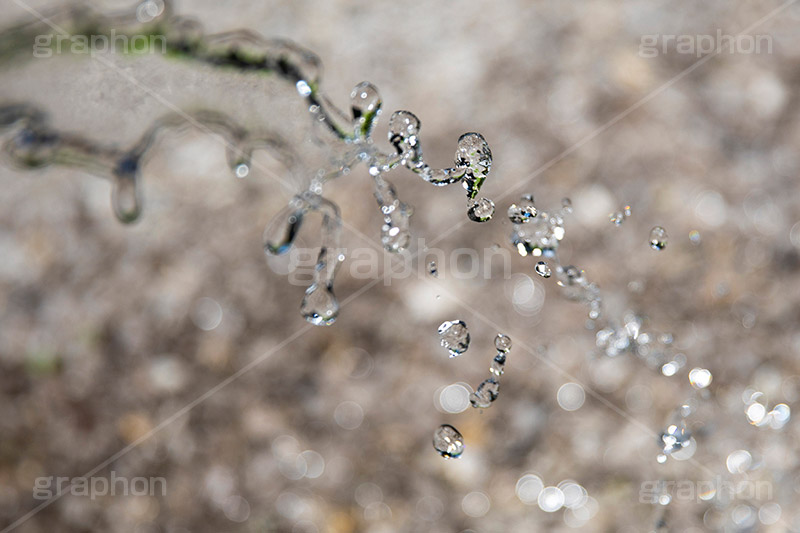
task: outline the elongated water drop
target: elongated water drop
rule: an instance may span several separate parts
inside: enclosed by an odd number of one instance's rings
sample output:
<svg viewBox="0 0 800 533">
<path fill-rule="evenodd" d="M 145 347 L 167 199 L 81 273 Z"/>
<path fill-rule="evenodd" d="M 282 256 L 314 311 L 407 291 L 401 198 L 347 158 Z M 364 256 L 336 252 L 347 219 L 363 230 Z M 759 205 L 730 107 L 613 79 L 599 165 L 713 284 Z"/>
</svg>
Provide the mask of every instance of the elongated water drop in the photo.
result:
<svg viewBox="0 0 800 533">
<path fill-rule="evenodd" d="M 535 272 L 543 278 L 547 278 L 551 277 L 552 273 L 551 268 L 543 261 L 538 261 L 535 267 Z"/>
<path fill-rule="evenodd" d="M 502 334 L 498 334 L 494 340 L 494 345 L 498 352 L 503 353 L 509 352 L 512 346 L 512 342 L 510 338 L 506 335 Z"/>
<path fill-rule="evenodd" d="M 477 390 L 470 395 L 470 402 L 473 408 L 488 408 L 497 399 L 499 392 L 499 384 L 497 380 L 492 377 L 485 380 L 478 386 Z"/>
<path fill-rule="evenodd" d="M 455 157 L 455 163 L 456 167 L 465 170 L 465 174 L 463 184 L 469 199 L 475 199 L 479 191 L 490 171 L 492 163 L 492 155 L 488 144 L 480 133 L 466 133 L 459 138 L 457 151 Z"/>
<path fill-rule="evenodd" d="M 375 86 L 368 82 L 362 82 L 354 88 L 351 94 L 351 108 L 356 136 L 362 138 L 368 138 L 376 124 L 381 111 L 382 101 L 377 89 Z"/>
<path fill-rule="evenodd" d="M 495 203 L 490 199 L 486 198 L 482 198 L 470 206 L 468 210 L 468 216 L 472 221 L 479 222 L 485 222 L 491 219 L 495 211 Z"/>
<path fill-rule="evenodd" d="M 664 249 L 668 242 L 667 233 L 664 227 L 656 226 L 651 230 L 649 239 L 650 247 L 654 249 L 659 251 Z"/>
<path fill-rule="evenodd" d="M 291 204 L 277 213 L 267 225 L 263 233 L 263 243 L 265 252 L 272 255 L 281 255 L 289 251 L 301 227 L 305 210 L 299 206 L 297 202 L 292 202 Z"/>
<path fill-rule="evenodd" d="M 470 335 L 466 323 L 460 320 L 446 321 L 441 324 L 438 329 L 441 346 L 447 348 L 451 357 L 456 357 L 462 354 L 468 349 L 470 341 Z"/>
<path fill-rule="evenodd" d="M 443 424 L 434 432 L 433 439 L 433 446 L 440 455 L 445 458 L 458 458 L 463 452 L 465 447 L 463 437 L 459 431 L 454 427 L 448 424 Z"/>
<path fill-rule="evenodd" d="M 498 353 L 493 359 L 490 368 L 490 373 L 498 377 L 504 373 L 504 369 L 506 361 L 506 357 L 505 353 Z"/>
<path fill-rule="evenodd" d="M 524 224 L 537 216 L 537 211 L 534 205 L 528 205 L 518 206 L 512 203 L 508 210 L 507 214 L 510 221 L 515 224 Z"/>
<path fill-rule="evenodd" d="M 436 277 L 438 277 L 438 267 L 436 262 L 434 261 L 430 261 L 428 265 L 428 272 L 431 276 Z"/>
<path fill-rule="evenodd" d="M 134 156 L 129 156 L 120 161 L 114 171 L 114 180 L 112 192 L 112 204 L 116 216 L 122 223 L 130 223 L 138 219 L 141 212 L 141 200 L 140 191 L 138 185 L 138 172 L 139 160 Z"/>
<path fill-rule="evenodd" d="M 318 326 L 325 326 L 333 324 L 338 316 L 339 308 L 339 304 L 330 285 L 314 283 L 306 290 L 301 306 L 301 313 L 306 320 L 311 323 Z"/>
</svg>

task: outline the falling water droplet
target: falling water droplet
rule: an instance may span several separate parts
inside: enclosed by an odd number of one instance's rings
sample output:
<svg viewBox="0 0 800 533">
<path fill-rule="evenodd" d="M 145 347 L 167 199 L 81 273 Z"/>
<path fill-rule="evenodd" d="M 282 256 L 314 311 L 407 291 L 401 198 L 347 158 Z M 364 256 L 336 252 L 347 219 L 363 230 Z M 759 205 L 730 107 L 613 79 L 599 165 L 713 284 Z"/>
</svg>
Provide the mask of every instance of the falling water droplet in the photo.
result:
<svg viewBox="0 0 800 533">
<path fill-rule="evenodd" d="M 676 423 L 670 424 L 661 435 L 660 440 L 663 454 L 668 455 L 689 445 L 690 444 L 691 434 L 686 424 L 685 420 L 681 419 Z"/>
<path fill-rule="evenodd" d="M 562 209 L 564 213 L 572 213 L 573 209 L 572 204 L 572 202 L 570 198 L 566 197 L 562 199 Z"/>
<path fill-rule="evenodd" d="M 490 373 L 498 377 L 504 373 L 504 369 L 506 361 L 506 357 L 505 353 L 498 353 L 493 359 L 489 369 Z"/>
<path fill-rule="evenodd" d="M 439 326 L 438 330 L 441 346 L 447 348 L 450 353 L 450 357 L 455 357 L 460 355 L 468 349 L 470 341 L 470 337 L 466 323 L 460 320 L 446 321 Z"/>
<path fill-rule="evenodd" d="M 706 369 L 700 368 L 693 368 L 689 373 L 689 380 L 692 386 L 696 389 L 702 389 L 708 387 L 712 381 L 713 377 L 710 371 Z"/>
<path fill-rule="evenodd" d="M 303 211 L 295 206 L 290 205 L 289 207 L 285 208 L 275 215 L 265 228 L 262 239 L 265 252 L 271 255 L 282 255 L 290 250 L 294 240 L 300 229 L 303 219 Z"/>
<path fill-rule="evenodd" d="M 438 269 L 437 265 L 435 261 L 430 261 L 428 265 L 428 272 L 431 276 L 436 277 L 438 277 Z"/>
<path fill-rule="evenodd" d="M 651 230 L 649 239 L 650 247 L 655 250 L 663 250 L 666 246 L 668 242 L 667 233 L 664 227 L 656 226 Z"/>
<path fill-rule="evenodd" d="M 512 204 L 508 209 L 507 215 L 510 221 L 515 224 L 523 224 L 537 216 L 537 209 L 532 205 L 517 206 L 516 204 Z"/>
<path fill-rule="evenodd" d="M 548 278 L 552 276 L 552 272 L 549 266 L 543 261 L 538 261 L 535 267 L 535 272 L 543 278 Z"/>
<path fill-rule="evenodd" d="M 435 432 L 433 438 L 433 446 L 440 455 L 445 458 L 458 458 L 463 452 L 465 447 L 463 437 L 456 428 L 448 424 L 442 424 Z"/>
<path fill-rule="evenodd" d="M 338 316 L 339 308 L 339 304 L 334 294 L 331 286 L 314 283 L 306 290 L 301 306 L 301 313 L 308 322 L 318 326 L 327 326 L 333 324 Z"/>
<path fill-rule="evenodd" d="M 138 219 L 141 212 L 141 200 L 137 177 L 138 161 L 132 158 L 129 158 L 122 161 L 118 166 L 115 172 L 115 178 L 112 190 L 112 203 L 115 214 L 120 221 L 124 223 L 131 223 Z"/>
<path fill-rule="evenodd" d="M 491 219 L 495 211 L 495 203 L 490 199 L 486 198 L 482 198 L 470 206 L 468 210 L 468 216 L 472 221 L 479 222 L 485 222 Z"/>
<path fill-rule="evenodd" d="M 493 378 L 488 378 L 481 383 L 478 387 L 477 390 L 470 395 L 470 402 L 473 408 L 488 408 L 497 399 L 499 392 L 499 384 L 497 380 Z"/>
<path fill-rule="evenodd" d="M 495 337 L 494 342 L 495 348 L 501 353 L 506 353 L 511 350 L 512 345 L 511 338 L 503 334 L 499 334 Z"/>
</svg>

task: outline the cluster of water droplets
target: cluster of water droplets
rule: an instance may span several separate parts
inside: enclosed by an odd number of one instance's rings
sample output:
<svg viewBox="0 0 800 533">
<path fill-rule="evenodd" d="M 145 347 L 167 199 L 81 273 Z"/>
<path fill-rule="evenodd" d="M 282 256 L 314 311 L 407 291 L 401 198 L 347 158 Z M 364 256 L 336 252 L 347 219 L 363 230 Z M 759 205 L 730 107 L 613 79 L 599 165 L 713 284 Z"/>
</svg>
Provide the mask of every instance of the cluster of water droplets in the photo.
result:
<svg viewBox="0 0 800 533">
<path fill-rule="evenodd" d="M 233 177 L 252 177 L 252 152 L 267 148 L 287 169 L 298 183 L 308 183 L 264 229 L 264 251 L 272 256 L 289 252 L 306 216 L 316 212 L 324 219 L 315 278 L 306 293 L 301 306 L 302 315 L 314 325 L 330 325 L 336 320 L 339 306 L 332 289 L 338 265 L 344 258 L 338 245 L 341 222 L 338 207 L 322 197 L 323 185 L 330 180 L 350 173 L 354 165 L 365 163 L 374 182 L 374 195 L 382 214 L 381 245 L 390 252 L 400 252 L 409 246 L 411 207 L 400 200 L 385 174 L 402 165 L 434 185 L 441 186 L 461 181 L 467 192 L 467 218 L 481 223 L 490 219 L 494 211 L 493 201 L 477 196 L 491 169 L 492 157 L 488 144 L 480 133 L 466 133 L 458 139 L 453 168 L 436 169 L 424 162 L 419 135 L 420 120 L 410 111 L 397 111 L 391 116 L 388 137 L 390 148 L 384 152 L 373 143 L 372 133 L 381 114 L 382 101 L 377 89 L 368 82 L 359 83 L 351 92 L 349 113 L 336 108 L 320 89 L 322 67 L 318 56 L 284 39 L 266 39 L 246 29 L 208 35 L 196 20 L 173 15 L 171 3 L 160 0 L 144 0 L 129 13 L 105 14 L 88 5 L 66 7 L 49 15 L 49 23 L 69 29 L 74 36 L 86 30 L 75 21 L 92 20 L 92 34 L 138 35 L 163 34 L 168 55 L 225 69 L 273 74 L 291 83 L 305 101 L 312 123 L 323 131 L 322 141 L 335 153 L 327 168 L 309 168 L 301 155 L 283 139 L 260 131 L 249 131 L 224 114 L 202 110 L 192 114 L 174 113 L 154 122 L 132 148 L 121 149 L 49 127 L 45 114 L 31 105 L 0 105 L 0 141 L 7 158 L 22 168 L 36 168 L 48 165 L 70 165 L 112 180 L 112 206 L 119 221 L 134 223 L 142 214 L 141 172 L 150 150 L 164 131 L 193 127 L 222 136 Z M 37 33 L 43 33 L 42 24 L 30 24 L 0 35 L 0 46 L 7 53 L 26 50 Z"/>
<path fill-rule="evenodd" d="M 507 336 L 503 334 L 498 334 L 493 341 L 497 352 L 492 361 L 489 368 L 490 376 L 482 382 L 470 396 L 469 400 L 472 407 L 483 409 L 489 408 L 498 397 L 499 393 L 499 378 L 503 375 L 505 367 L 507 355 L 511 348 L 512 344 L 511 339 Z"/>
</svg>

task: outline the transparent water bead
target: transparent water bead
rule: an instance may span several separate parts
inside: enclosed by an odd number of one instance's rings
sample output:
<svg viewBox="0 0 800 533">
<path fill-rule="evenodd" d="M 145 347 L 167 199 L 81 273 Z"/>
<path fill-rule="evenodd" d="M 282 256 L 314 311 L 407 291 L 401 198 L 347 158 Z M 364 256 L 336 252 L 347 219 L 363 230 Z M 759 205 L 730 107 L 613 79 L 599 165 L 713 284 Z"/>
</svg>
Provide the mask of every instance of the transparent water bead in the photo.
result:
<svg viewBox="0 0 800 533">
<path fill-rule="evenodd" d="M 624 208 L 616 212 L 609 215 L 609 218 L 612 223 L 617 226 L 621 226 L 625 219 L 631 216 L 631 206 L 625 206 Z"/>
<path fill-rule="evenodd" d="M 535 267 L 535 272 L 540 276 L 544 278 L 549 278 L 552 274 L 550 267 L 543 261 L 539 261 Z"/>
<path fill-rule="evenodd" d="M 573 212 L 572 200 L 566 197 L 562 199 L 562 208 L 563 212 L 568 214 Z"/>
<path fill-rule="evenodd" d="M 504 373 L 504 369 L 506 361 L 506 355 L 503 353 L 498 353 L 494 358 L 490 366 L 490 373 L 495 376 L 500 377 Z"/>
<path fill-rule="evenodd" d="M 523 257 L 527 255 L 553 257 L 559 245 L 565 234 L 565 230 L 562 217 L 558 215 L 551 215 L 545 212 L 540 212 L 537 217 L 522 225 L 515 225 L 511 238 L 512 244 L 516 247 L 519 254 Z"/>
<path fill-rule="evenodd" d="M 703 389 L 709 386 L 712 381 L 713 377 L 710 371 L 706 369 L 700 368 L 693 368 L 689 373 L 689 380 L 692 386 L 696 389 Z"/>
<path fill-rule="evenodd" d="M 338 316 L 339 308 L 339 304 L 333 292 L 332 286 L 323 284 L 313 283 L 306 291 L 301 306 L 301 315 L 309 322 L 318 326 L 325 326 L 332 325 Z"/>
<path fill-rule="evenodd" d="M 478 387 L 477 390 L 470 395 L 470 402 L 473 408 L 488 408 L 497 399 L 499 392 L 499 382 L 493 378 L 488 378 L 481 383 Z"/>
<path fill-rule="evenodd" d="M 470 336 L 466 323 L 460 320 L 444 321 L 439 327 L 438 330 L 441 346 L 447 348 L 450 353 L 450 357 L 456 357 L 462 354 L 468 349 L 470 341 Z"/>
<path fill-rule="evenodd" d="M 428 265 L 428 272 L 430 275 L 434 277 L 438 277 L 438 269 L 437 264 L 435 261 L 431 261 Z"/>
<path fill-rule="evenodd" d="M 659 251 L 664 249 L 667 245 L 668 241 L 667 233 L 664 227 L 656 226 L 651 230 L 649 239 L 650 247 L 655 250 Z"/>
<path fill-rule="evenodd" d="M 523 224 L 536 217 L 538 213 L 534 205 L 527 205 L 519 206 L 515 204 L 512 204 L 508 209 L 507 214 L 510 221 L 515 224 Z"/>
<path fill-rule="evenodd" d="M 495 337 L 494 342 L 495 348 L 501 353 L 505 353 L 511 350 L 512 345 L 511 338 L 503 334 L 499 334 Z"/>
<path fill-rule="evenodd" d="M 492 161 L 492 154 L 488 144 L 482 135 L 478 133 L 471 132 L 462 135 L 458 141 L 458 146 L 455 157 L 455 164 L 457 168 L 464 170 L 463 185 L 467 192 L 468 198 L 474 199 L 483 184 L 491 169 Z"/>
<path fill-rule="evenodd" d="M 458 458 L 463 452 L 465 447 L 463 437 L 456 428 L 448 424 L 442 424 L 435 432 L 433 436 L 433 446 L 440 455 L 445 458 Z"/>
<path fill-rule="evenodd" d="M 690 444 L 691 434 L 684 420 L 681 420 L 676 423 L 669 425 L 661 435 L 660 439 L 662 447 L 663 454 L 668 455 L 689 445 Z"/>
<path fill-rule="evenodd" d="M 468 216 L 472 221 L 479 222 L 485 222 L 491 219 L 495 211 L 495 203 L 490 199 L 486 198 L 482 198 L 470 206 L 468 210 Z"/>
</svg>

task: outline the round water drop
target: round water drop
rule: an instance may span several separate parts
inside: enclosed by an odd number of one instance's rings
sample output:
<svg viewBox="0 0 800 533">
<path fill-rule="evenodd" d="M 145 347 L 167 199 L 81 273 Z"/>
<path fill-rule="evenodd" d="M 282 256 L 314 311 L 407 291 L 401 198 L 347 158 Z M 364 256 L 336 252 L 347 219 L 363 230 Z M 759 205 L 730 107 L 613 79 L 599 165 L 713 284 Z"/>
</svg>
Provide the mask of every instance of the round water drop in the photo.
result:
<svg viewBox="0 0 800 533">
<path fill-rule="evenodd" d="M 306 320 L 314 325 L 321 326 L 325 326 L 332 325 L 338 316 L 339 308 L 339 304 L 334 294 L 331 286 L 314 283 L 307 289 L 301 305 L 301 313 Z"/>
<path fill-rule="evenodd" d="M 470 395 L 470 402 L 473 408 L 488 408 L 497 399 L 499 392 L 499 383 L 493 378 L 488 378 L 480 384 L 477 390 Z"/>
<path fill-rule="evenodd" d="M 584 404 L 585 398 L 585 392 L 582 386 L 577 383 L 566 383 L 559 388 L 557 392 L 557 402 L 561 408 L 567 411 L 574 411 L 580 408 Z"/>
<path fill-rule="evenodd" d="M 390 119 L 389 128 L 389 138 L 391 142 L 393 136 L 398 136 L 404 140 L 416 135 L 418 133 L 420 126 L 420 121 L 414 114 L 408 111 L 396 111 Z"/>
<path fill-rule="evenodd" d="M 566 197 L 562 199 L 562 208 L 565 213 L 572 213 L 573 209 L 572 202 L 570 198 Z"/>
<path fill-rule="evenodd" d="M 456 357 L 462 354 L 468 349 L 470 341 L 470 335 L 466 323 L 460 320 L 446 321 L 439 326 L 438 330 L 441 346 L 447 348 L 450 353 L 450 357 Z"/>
<path fill-rule="evenodd" d="M 463 452 L 465 447 L 463 437 L 455 427 L 447 424 L 442 424 L 435 432 L 433 438 L 433 446 L 440 455 L 445 458 L 458 458 Z"/>
<path fill-rule="evenodd" d="M 542 489 L 538 496 L 537 500 L 540 508 L 546 512 L 556 512 L 564 506 L 565 500 L 565 496 L 562 490 L 557 487 L 550 486 Z"/>
<path fill-rule="evenodd" d="M 515 224 L 522 224 L 527 222 L 538 215 L 538 213 L 536 208 L 532 205 L 517 206 L 516 204 L 512 204 L 508 209 L 507 214 L 510 221 Z"/>
<path fill-rule="evenodd" d="M 668 242 L 667 232 L 664 228 L 659 226 L 656 226 L 651 230 L 649 239 L 650 247 L 655 250 L 659 251 L 664 249 Z"/>
<path fill-rule="evenodd" d="M 693 368 L 689 373 L 689 380 L 692 386 L 696 389 L 701 389 L 705 388 L 709 386 L 713 378 L 712 374 L 709 370 L 700 368 Z"/>
<path fill-rule="evenodd" d="M 547 278 L 551 277 L 552 273 L 550 268 L 545 261 L 538 261 L 535 267 L 535 272 L 543 278 Z"/>
<path fill-rule="evenodd" d="M 690 242 L 694 245 L 698 245 L 701 244 L 702 238 L 700 233 L 696 230 L 693 230 L 689 232 L 689 238 Z"/>
<path fill-rule="evenodd" d="M 355 87 L 351 93 L 351 104 L 353 115 L 355 119 L 359 118 L 369 113 L 374 113 L 379 112 L 382 105 L 382 101 L 379 92 L 375 86 L 368 82 L 362 82 Z"/>
<path fill-rule="evenodd" d="M 485 222 L 491 219 L 495 211 L 495 203 L 490 199 L 486 198 L 482 198 L 471 205 L 468 210 L 468 216 L 472 221 L 479 222 Z"/>
<path fill-rule="evenodd" d="M 504 353 L 509 352 L 512 346 L 512 342 L 510 338 L 506 335 L 502 334 L 498 334 L 494 340 L 495 347 L 499 352 Z"/>
</svg>

